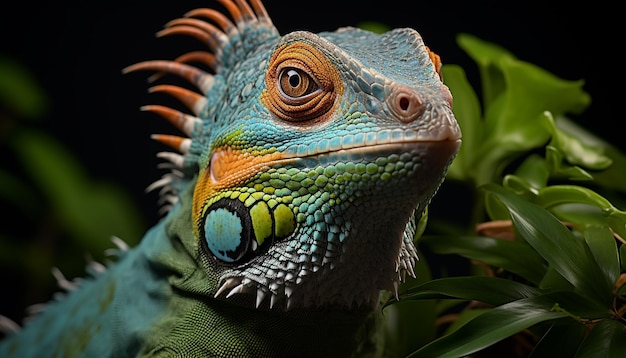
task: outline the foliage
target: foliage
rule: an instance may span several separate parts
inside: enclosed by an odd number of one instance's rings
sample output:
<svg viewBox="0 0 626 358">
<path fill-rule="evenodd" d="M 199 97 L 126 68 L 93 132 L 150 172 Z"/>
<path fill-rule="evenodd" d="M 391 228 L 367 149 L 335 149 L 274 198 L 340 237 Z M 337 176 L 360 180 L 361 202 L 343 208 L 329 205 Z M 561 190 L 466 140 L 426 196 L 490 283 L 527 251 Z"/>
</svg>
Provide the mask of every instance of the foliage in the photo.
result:
<svg viewBox="0 0 626 358">
<path fill-rule="evenodd" d="M 412 305 L 413 317 L 425 314 L 412 326 L 432 325 L 436 327 L 424 343 L 424 337 L 415 338 L 419 343 L 403 349 L 411 357 L 451 357 L 484 356 L 506 345 L 506 355 L 539 357 L 562 356 L 622 356 L 626 349 L 626 249 L 622 238 L 626 237 L 626 213 L 611 203 L 623 199 L 626 183 L 619 174 L 626 172 L 625 157 L 618 149 L 577 127 L 565 115 L 582 112 L 590 102 L 590 96 L 582 90 L 583 82 L 564 80 L 519 59 L 500 47 L 466 34 L 460 34 L 457 43 L 477 62 L 482 88 L 481 103 L 461 68 L 454 65 L 443 65 L 443 76 L 455 99 L 454 110 L 463 132 L 463 145 L 449 172 L 447 182 L 470 189 L 471 209 L 457 218 L 441 218 L 431 213 L 430 221 L 437 227 L 437 221 L 444 221 L 445 230 L 427 232 L 418 242 L 421 250 L 430 254 L 420 264 L 439 275 L 429 274 L 405 285 L 399 304 L 389 301 L 388 309 L 398 305 Z M 466 264 L 467 272 L 456 276 L 450 262 Z M 458 261 L 446 261 L 453 256 Z"/>
<path fill-rule="evenodd" d="M 145 229 L 142 217 L 138 209 L 121 188 L 113 184 L 92 179 L 66 146 L 40 128 L 49 108 L 47 97 L 25 67 L 8 58 L 0 58 L 0 103 L 0 154 L 4 158 L 0 170 L 0 202 L 2 206 L 3 224 L 0 230 L 0 260 L 3 270 L 3 278 L 29 286 L 20 289 L 8 288 L 14 292 L 10 297 L 19 297 L 21 290 L 30 292 L 31 296 L 20 298 L 19 305 L 39 303 L 33 300 L 49 297 L 51 291 L 58 289 L 50 272 L 51 267 L 58 266 L 70 274 L 83 275 L 86 254 L 97 260 L 103 259 L 105 250 L 112 247 L 111 236 L 123 237 L 131 245 L 139 239 Z M 4 306 L 2 314 L 10 314 Z"/>
</svg>

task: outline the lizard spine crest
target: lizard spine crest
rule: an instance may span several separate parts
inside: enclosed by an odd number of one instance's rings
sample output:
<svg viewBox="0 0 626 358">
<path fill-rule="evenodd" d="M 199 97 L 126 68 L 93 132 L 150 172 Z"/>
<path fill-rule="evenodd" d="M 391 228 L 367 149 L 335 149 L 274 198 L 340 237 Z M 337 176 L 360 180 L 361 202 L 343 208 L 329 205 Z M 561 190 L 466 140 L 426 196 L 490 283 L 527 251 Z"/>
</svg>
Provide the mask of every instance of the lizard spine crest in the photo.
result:
<svg viewBox="0 0 626 358">
<path fill-rule="evenodd" d="M 207 97 L 215 82 L 214 75 L 233 65 L 236 59 L 245 57 L 245 53 L 251 50 L 268 36 L 274 36 L 278 34 L 265 8 L 260 0 L 251 0 L 249 5 L 245 0 L 218 0 L 230 15 L 231 19 L 217 10 L 208 8 L 200 8 L 189 11 L 182 17 L 168 22 L 163 30 L 156 33 L 158 37 L 177 35 L 189 36 L 198 40 L 208 48 L 204 51 L 191 51 L 181 55 L 173 60 L 149 60 L 136 63 L 123 69 L 124 74 L 139 71 L 157 71 L 147 79 L 150 84 L 167 74 L 175 75 L 185 80 L 197 89 L 193 90 L 174 85 L 160 84 L 149 88 L 149 93 L 165 93 L 180 101 L 192 113 L 185 113 L 173 108 L 161 105 L 144 105 L 139 109 L 157 114 L 165 119 L 185 135 L 153 134 L 151 138 L 175 150 L 175 152 L 159 152 L 156 156 L 166 161 L 158 167 L 170 171 L 146 188 L 147 192 L 159 190 L 160 214 L 166 214 L 178 200 L 178 194 L 182 185 L 177 183 L 185 180 L 185 174 L 197 170 L 198 152 L 193 151 L 191 138 L 192 132 L 203 126 L 201 115 L 207 105 Z"/>
</svg>

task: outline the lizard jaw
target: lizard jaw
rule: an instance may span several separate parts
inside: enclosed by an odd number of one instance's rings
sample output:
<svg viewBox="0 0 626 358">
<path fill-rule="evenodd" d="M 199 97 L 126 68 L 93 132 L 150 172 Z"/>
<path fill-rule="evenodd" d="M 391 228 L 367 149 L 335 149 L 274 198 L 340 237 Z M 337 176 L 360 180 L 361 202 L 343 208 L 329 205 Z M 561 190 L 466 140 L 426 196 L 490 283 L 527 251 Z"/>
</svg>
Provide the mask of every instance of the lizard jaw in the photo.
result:
<svg viewBox="0 0 626 358">
<path fill-rule="evenodd" d="M 343 235 L 351 237 L 340 245 L 338 250 L 331 247 L 334 241 L 325 239 L 333 232 L 324 232 L 320 241 L 316 241 L 316 246 L 324 248 L 316 254 L 320 261 L 306 261 L 311 255 L 300 255 L 298 242 L 303 243 L 297 236 L 303 233 L 297 232 L 281 241 L 274 242 L 269 252 L 253 263 L 224 272 L 220 286 L 214 296 L 241 302 L 243 306 L 267 309 L 290 309 L 332 305 L 352 309 L 356 307 L 373 307 L 378 304 L 380 291 L 385 290 L 395 293 L 398 285 L 407 274 L 414 276 L 413 267 L 419 259 L 411 238 L 405 229 L 414 210 L 422 211 L 440 182 L 434 179 L 425 184 L 423 178 L 440 178 L 460 145 L 459 140 L 438 142 L 414 142 L 395 144 L 383 144 L 372 147 L 364 147 L 341 150 L 301 159 L 290 163 L 306 167 L 314 161 L 319 165 L 325 163 L 335 163 L 343 161 L 354 161 L 356 157 L 371 163 L 381 157 L 409 152 L 414 162 L 411 166 L 418 172 L 406 173 L 408 182 L 402 185 L 409 188 L 405 191 L 395 188 L 397 211 L 406 217 L 404 222 L 390 211 L 386 218 L 377 218 L 378 225 L 364 218 L 372 215 L 359 212 L 366 206 L 372 207 L 383 203 L 367 199 L 364 203 L 354 207 L 346 221 L 356 220 L 360 216 L 362 221 L 341 229 Z M 365 257 L 370 258 L 376 257 L 377 265 L 363 265 Z M 341 276 L 334 282 L 344 282 L 341 286 L 326 281 L 335 276 Z M 268 272 L 249 271 L 246 267 L 259 267 Z M 378 267 L 370 272 L 361 271 L 373 266 Z M 350 282 L 351 287 L 347 288 L 345 282 Z M 365 238 L 366 245 L 359 244 Z M 381 243 L 385 249 L 381 251 Z"/>
</svg>

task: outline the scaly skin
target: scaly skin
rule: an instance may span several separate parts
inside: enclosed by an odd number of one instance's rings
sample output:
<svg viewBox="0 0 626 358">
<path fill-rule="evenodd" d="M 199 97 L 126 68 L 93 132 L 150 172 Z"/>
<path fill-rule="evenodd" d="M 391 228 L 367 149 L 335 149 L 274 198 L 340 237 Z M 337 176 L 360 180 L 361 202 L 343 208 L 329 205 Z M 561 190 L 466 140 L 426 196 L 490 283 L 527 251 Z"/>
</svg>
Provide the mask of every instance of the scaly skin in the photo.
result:
<svg viewBox="0 0 626 358">
<path fill-rule="evenodd" d="M 181 152 L 161 154 L 173 169 L 152 187 L 160 189 L 169 211 L 166 217 L 147 233 L 138 247 L 120 251 L 118 260 L 102 273 L 85 280 L 63 298 L 52 301 L 18 333 L 7 338 L 0 347 L 0 356 L 185 356 L 246 357 L 380 355 L 382 344 L 379 335 L 381 292 L 393 292 L 418 259 L 413 240 L 416 223 L 439 186 L 460 145 L 460 131 L 451 110 L 451 95 L 440 79 L 438 57 L 424 45 L 418 33 L 411 29 L 399 29 L 380 35 L 353 28 L 317 34 L 301 31 L 280 36 L 259 1 L 223 1 L 230 18 L 204 8 L 169 23 L 160 35 L 192 35 L 207 44 L 211 52 L 187 54 L 174 61 L 147 61 L 129 67 L 125 71 L 152 70 L 160 74 L 173 73 L 187 79 L 201 92 L 160 83 L 151 90 L 173 95 L 189 108 L 191 115 L 154 104 L 143 108 L 169 119 L 186 137 L 158 135 L 154 138 Z M 199 69 L 210 66 L 214 75 Z"/>
</svg>

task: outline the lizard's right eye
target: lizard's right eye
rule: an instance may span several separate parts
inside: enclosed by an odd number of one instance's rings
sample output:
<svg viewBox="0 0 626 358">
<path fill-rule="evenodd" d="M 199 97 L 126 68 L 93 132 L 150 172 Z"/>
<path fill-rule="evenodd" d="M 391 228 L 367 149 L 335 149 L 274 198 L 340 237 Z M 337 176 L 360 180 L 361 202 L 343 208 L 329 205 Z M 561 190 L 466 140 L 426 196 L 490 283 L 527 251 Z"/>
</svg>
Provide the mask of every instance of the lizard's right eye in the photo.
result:
<svg viewBox="0 0 626 358">
<path fill-rule="evenodd" d="M 328 117 L 335 105 L 343 87 L 338 71 L 329 59 L 318 49 L 304 42 L 293 42 L 293 43 L 279 47 L 271 57 L 266 75 L 266 88 L 261 97 L 262 101 L 271 112 L 281 119 L 290 122 L 318 122 Z"/>
<path fill-rule="evenodd" d="M 307 96 L 313 94 L 317 91 L 319 91 L 319 86 L 313 78 L 309 74 L 302 70 L 297 68 L 291 68 L 287 67 L 282 70 L 279 76 L 279 89 L 283 95 L 295 101 L 301 101 L 306 100 Z"/>
</svg>

